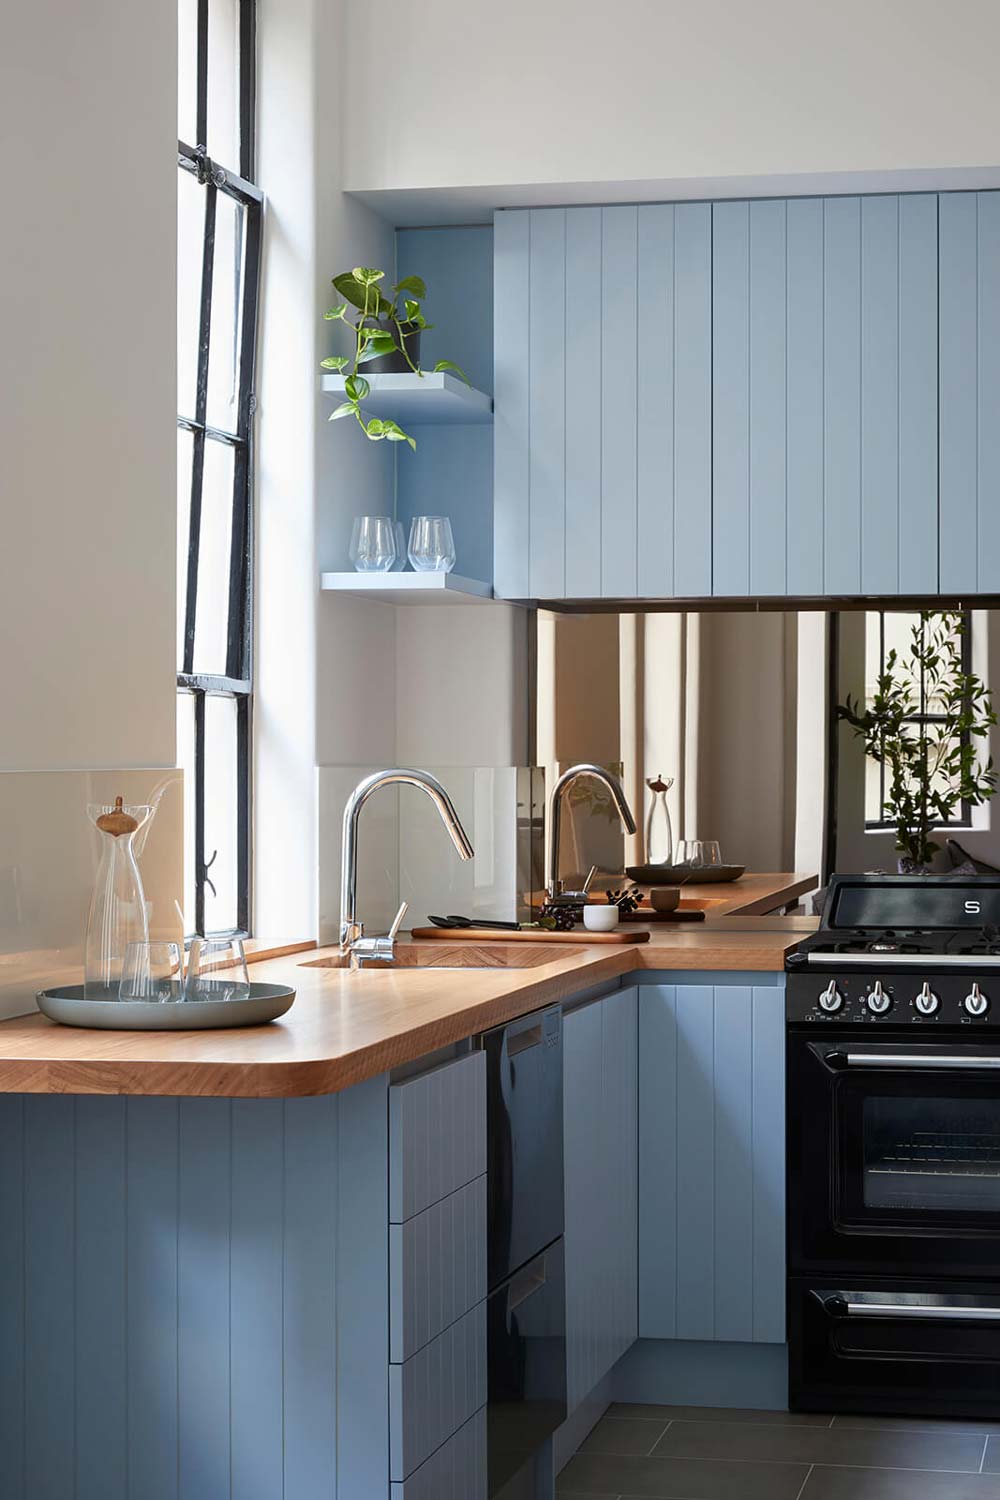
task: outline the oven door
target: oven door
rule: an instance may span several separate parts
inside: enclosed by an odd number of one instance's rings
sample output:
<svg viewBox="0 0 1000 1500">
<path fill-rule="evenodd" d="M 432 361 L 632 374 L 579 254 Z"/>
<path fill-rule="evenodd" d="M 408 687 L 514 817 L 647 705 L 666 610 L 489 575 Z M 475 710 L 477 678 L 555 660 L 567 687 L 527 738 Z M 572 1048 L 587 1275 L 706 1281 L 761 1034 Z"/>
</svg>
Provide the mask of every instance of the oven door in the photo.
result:
<svg viewBox="0 0 1000 1500">
<path fill-rule="evenodd" d="M 822 1040 L 792 1032 L 789 1041 L 789 1260 L 792 1273 L 852 1267 L 898 1275 L 995 1276 L 1000 1262 L 1000 1046 L 972 1045 L 938 1035 L 934 1046 L 911 1042 L 907 1036 L 870 1042 L 854 1033 L 824 1031 Z"/>
<path fill-rule="evenodd" d="M 941 1283 L 932 1294 L 901 1282 L 825 1283 L 793 1278 L 789 1284 L 788 1310 L 790 1343 L 789 1403 L 792 1410 L 965 1417 L 996 1420 L 1000 1413 L 1000 1287 L 995 1283 L 974 1289 L 969 1283 Z"/>
</svg>

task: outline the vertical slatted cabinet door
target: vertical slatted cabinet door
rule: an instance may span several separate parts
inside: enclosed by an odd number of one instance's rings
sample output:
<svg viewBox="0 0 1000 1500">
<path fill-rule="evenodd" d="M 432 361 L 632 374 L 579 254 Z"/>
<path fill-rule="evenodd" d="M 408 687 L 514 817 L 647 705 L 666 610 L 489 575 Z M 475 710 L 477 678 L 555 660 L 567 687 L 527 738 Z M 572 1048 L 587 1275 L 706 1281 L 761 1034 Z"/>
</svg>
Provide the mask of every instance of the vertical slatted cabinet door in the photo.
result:
<svg viewBox="0 0 1000 1500">
<path fill-rule="evenodd" d="M 713 592 L 719 596 L 735 597 L 783 594 L 786 586 L 786 205 L 781 201 L 720 203 L 713 206 Z"/>
<path fill-rule="evenodd" d="M 712 593 L 712 243 L 711 205 L 705 204 L 680 204 L 674 208 L 674 330 L 673 492 L 674 560 L 673 597 L 708 598 Z M 653 351 L 646 351 L 644 357 L 655 357 Z"/>
<path fill-rule="evenodd" d="M 566 488 L 565 593 L 568 598 L 598 598 L 601 593 L 601 426 L 597 418 L 595 394 L 602 364 L 602 321 L 600 317 L 602 261 L 602 209 L 596 206 L 566 210 L 565 279 L 566 339 L 565 348 L 565 474 Z"/>
<path fill-rule="evenodd" d="M 674 540 L 674 443 L 675 357 L 674 336 L 674 252 L 675 208 L 671 205 L 643 205 L 638 208 L 637 283 L 641 321 L 637 365 L 636 445 L 638 597 L 669 597 L 675 593 Z"/>
<path fill-rule="evenodd" d="M 602 1009 L 604 1094 L 604 1124 L 607 1138 L 609 1245 L 610 1284 L 608 1302 L 609 1336 L 601 1374 L 612 1366 L 637 1338 L 638 1211 L 637 1074 L 637 989 L 633 985 L 605 998 Z"/>
<path fill-rule="evenodd" d="M 795 597 L 821 596 L 824 590 L 824 396 L 823 202 L 819 199 L 797 199 L 786 204 L 786 475 L 788 502 L 786 522 L 786 592 Z"/>
<path fill-rule="evenodd" d="M 868 594 L 935 592 L 937 585 L 937 342 L 936 319 L 937 208 L 933 195 L 911 197 L 881 196 L 861 199 L 861 505 L 861 592 Z"/>
<path fill-rule="evenodd" d="M 567 1405 L 572 1412 L 599 1380 L 600 1336 L 604 1312 L 601 1302 L 604 1257 L 602 1235 L 606 1225 L 603 1183 L 596 1168 L 602 1159 L 599 1103 L 603 1089 L 603 1002 L 595 1001 L 565 1014 L 563 1030 L 564 1085 L 564 1159 L 567 1365 Z"/>
<path fill-rule="evenodd" d="M 1000 433 L 997 415 L 1000 404 L 1000 192 L 942 194 L 939 199 L 940 477 L 940 590 L 945 593 L 997 592 L 1000 588 Z"/>
<path fill-rule="evenodd" d="M 494 590 L 498 597 L 518 599 L 529 598 L 530 497 L 529 462 L 531 434 L 529 382 L 530 378 L 528 305 L 530 241 L 530 213 L 525 210 L 507 210 L 496 213 L 494 221 Z"/>
<path fill-rule="evenodd" d="M 604 208 L 602 224 L 602 356 L 600 372 L 601 412 L 601 517 L 602 597 L 635 598 L 637 586 L 636 402 L 637 398 L 638 325 L 637 280 L 638 210 L 633 206 Z"/>
<path fill-rule="evenodd" d="M 25 1406 L 24 1357 L 25 1282 L 26 1272 L 24 1249 L 24 1096 L 5 1094 L 0 1097 L 0 1279 L 0 1492 L 14 1500 L 23 1500 L 25 1486 L 23 1431 Z"/>
<path fill-rule="evenodd" d="M 753 984 L 748 976 L 730 976 L 725 983 L 639 987 L 639 1336 L 727 1342 L 782 1342 L 784 1338 L 784 1150 L 783 985 Z"/>
<path fill-rule="evenodd" d="M 823 350 L 824 409 L 824 593 L 856 596 L 861 590 L 861 206 L 858 197 L 824 200 L 824 327 Z"/>
<path fill-rule="evenodd" d="M 530 547 L 529 590 L 531 597 L 559 599 L 565 594 L 565 539 L 567 530 L 565 357 L 566 351 L 566 212 L 563 208 L 531 211 L 529 262 L 529 376 L 531 436 L 529 455 L 529 529 Z"/>
</svg>

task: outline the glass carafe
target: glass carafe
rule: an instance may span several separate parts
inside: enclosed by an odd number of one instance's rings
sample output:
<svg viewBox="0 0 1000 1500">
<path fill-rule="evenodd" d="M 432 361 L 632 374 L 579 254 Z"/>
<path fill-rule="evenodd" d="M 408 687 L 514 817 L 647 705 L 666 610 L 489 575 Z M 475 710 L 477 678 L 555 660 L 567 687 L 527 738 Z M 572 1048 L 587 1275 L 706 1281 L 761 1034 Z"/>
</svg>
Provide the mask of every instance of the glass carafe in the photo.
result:
<svg viewBox="0 0 1000 1500">
<path fill-rule="evenodd" d="M 674 784 L 674 777 L 664 780 L 659 774 L 655 779 L 648 779 L 646 784 L 652 794 L 645 826 L 645 863 L 670 865 L 673 855 L 673 834 L 666 794 Z"/>
<path fill-rule="evenodd" d="M 124 805 L 120 796 L 113 804 L 88 804 L 87 814 L 101 835 L 101 856 L 88 919 L 85 950 L 85 996 L 89 999 L 116 999 L 126 953 L 130 943 L 149 941 L 148 911 L 134 846 L 136 836 L 152 817 L 154 810 L 150 805 Z"/>
</svg>

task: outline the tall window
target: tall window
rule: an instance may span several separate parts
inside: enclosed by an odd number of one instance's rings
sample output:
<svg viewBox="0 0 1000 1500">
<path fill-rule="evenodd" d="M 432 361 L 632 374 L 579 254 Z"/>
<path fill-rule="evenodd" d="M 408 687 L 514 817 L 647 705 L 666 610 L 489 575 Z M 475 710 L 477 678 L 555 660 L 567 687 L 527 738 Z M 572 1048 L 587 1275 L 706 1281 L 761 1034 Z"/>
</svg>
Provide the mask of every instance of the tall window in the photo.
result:
<svg viewBox="0 0 1000 1500">
<path fill-rule="evenodd" d="M 920 626 L 920 612 L 885 611 L 867 613 L 865 651 L 866 705 L 870 706 L 878 689 L 878 678 L 885 670 L 890 651 L 896 650 L 898 659 L 897 674 L 909 660 L 909 651 L 913 628 Z M 865 811 L 866 828 L 873 830 L 895 827 L 895 823 L 885 817 L 886 785 L 886 766 L 866 758 Z M 912 682 L 912 697 L 918 709 L 905 722 L 913 736 L 918 736 L 922 726 L 943 722 L 946 717 L 922 680 Z M 963 626 L 958 641 L 962 672 L 972 671 L 972 613 L 966 610 L 962 615 Z M 972 814 L 970 805 L 963 800 L 955 816 L 945 827 L 969 826 Z M 961 742 L 966 745 L 969 739 L 967 732 Z"/>
<path fill-rule="evenodd" d="M 178 757 L 186 778 L 185 922 L 198 933 L 250 931 L 250 876 L 253 573 L 252 542 L 254 363 L 258 306 L 262 195 L 254 184 L 255 0 L 179 0 L 178 296 Z"/>
</svg>

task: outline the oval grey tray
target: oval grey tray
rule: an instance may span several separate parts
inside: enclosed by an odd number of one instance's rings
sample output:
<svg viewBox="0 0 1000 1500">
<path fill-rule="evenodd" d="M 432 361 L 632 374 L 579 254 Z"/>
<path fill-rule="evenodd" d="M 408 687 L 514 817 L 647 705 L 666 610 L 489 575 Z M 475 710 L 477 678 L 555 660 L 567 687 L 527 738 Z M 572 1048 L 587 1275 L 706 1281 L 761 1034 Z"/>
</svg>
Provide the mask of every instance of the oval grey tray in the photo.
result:
<svg viewBox="0 0 1000 1500">
<path fill-rule="evenodd" d="M 249 998 L 226 1000 L 124 1001 L 112 998 L 106 1000 L 85 998 L 84 985 L 64 986 L 40 992 L 36 997 L 41 1012 L 54 1021 L 71 1026 L 100 1029 L 149 1030 L 186 1030 L 252 1026 L 275 1020 L 290 1009 L 296 993 L 292 988 L 274 984 L 252 983 Z"/>
<path fill-rule="evenodd" d="M 626 874 L 635 882 L 642 885 L 659 886 L 687 885 L 731 882 L 740 878 L 745 872 L 745 866 L 723 864 L 725 865 L 693 867 L 689 865 L 643 865 L 626 868 Z"/>
</svg>

